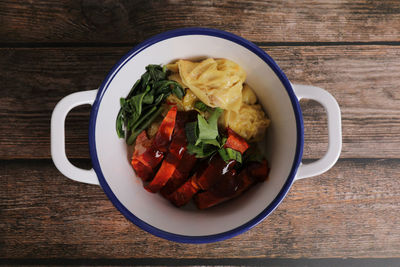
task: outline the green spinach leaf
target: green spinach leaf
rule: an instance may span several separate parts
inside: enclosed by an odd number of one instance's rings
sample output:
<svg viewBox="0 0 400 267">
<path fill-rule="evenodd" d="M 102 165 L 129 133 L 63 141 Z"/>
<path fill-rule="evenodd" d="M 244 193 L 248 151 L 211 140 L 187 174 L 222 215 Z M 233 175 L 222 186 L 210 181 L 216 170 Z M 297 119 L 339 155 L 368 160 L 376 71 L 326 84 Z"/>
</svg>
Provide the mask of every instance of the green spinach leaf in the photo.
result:
<svg viewBox="0 0 400 267">
<path fill-rule="evenodd" d="M 126 138 L 127 144 L 132 144 L 136 138 L 139 130 L 146 129 L 151 123 L 161 112 L 161 106 L 163 102 L 171 93 L 176 94 L 176 97 L 183 98 L 184 94 L 183 88 L 175 81 L 167 80 L 168 74 L 166 68 L 159 65 L 148 65 L 146 68 L 146 72 L 142 74 L 140 79 L 135 82 L 126 98 L 120 98 L 120 107 L 116 120 L 116 131 L 119 138 Z"/>
</svg>

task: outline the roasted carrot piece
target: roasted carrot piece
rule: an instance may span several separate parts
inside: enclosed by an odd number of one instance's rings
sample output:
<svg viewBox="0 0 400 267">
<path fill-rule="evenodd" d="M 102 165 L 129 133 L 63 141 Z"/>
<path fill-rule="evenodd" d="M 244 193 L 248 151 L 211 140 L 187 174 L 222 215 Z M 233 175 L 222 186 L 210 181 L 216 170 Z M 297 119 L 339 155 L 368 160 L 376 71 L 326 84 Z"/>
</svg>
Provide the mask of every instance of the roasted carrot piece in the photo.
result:
<svg viewBox="0 0 400 267">
<path fill-rule="evenodd" d="M 246 190 L 254 183 L 254 179 L 250 178 L 246 171 L 242 171 L 239 175 L 235 175 L 234 169 L 217 184 L 209 190 L 198 194 L 194 197 L 195 205 L 200 209 L 206 209 L 226 201 L 234 198 L 242 194 Z"/>
<path fill-rule="evenodd" d="M 169 142 L 171 141 L 172 135 L 174 128 L 176 119 L 177 111 L 177 107 L 173 106 L 168 112 L 164 118 L 154 138 L 153 144 L 155 148 L 163 152 L 167 152 Z"/>
<path fill-rule="evenodd" d="M 164 156 L 164 155 L 161 151 L 155 150 L 153 146 L 151 146 L 145 150 L 142 154 L 138 154 L 134 153 L 131 163 L 138 176 L 143 180 L 146 181 L 152 178 L 157 167 L 162 160 Z M 146 166 L 146 174 L 145 174 L 141 172 L 145 169 L 143 166 Z"/>
<path fill-rule="evenodd" d="M 235 160 L 230 160 L 227 164 L 219 155 L 215 155 L 211 160 L 208 166 L 204 172 L 197 178 L 196 182 L 198 186 L 199 187 L 203 190 L 207 190 L 210 188 L 219 180 L 220 176 L 225 174 L 231 170 L 234 166 L 236 162 Z"/>
<path fill-rule="evenodd" d="M 145 188 L 149 191 L 155 193 L 159 191 L 168 181 L 168 180 L 172 178 L 173 174 L 176 170 L 179 163 L 183 156 L 186 151 L 187 144 L 185 131 L 184 126 L 185 122 L 188 118 L 187 114 L 182 112 L 178 112 L 176 116 L 176 121 L 175 125 L 174 132 L 171 143 L 168 149 L 168 154 L 164 160 L 161 166 L 153 180 Z"/>
<path fill-rule="evenodd" d="M 154 193 L 158 192 L 168 181 L 172 176 L 176 169 L 176 167 L 179 162 L 179 158 L 178 158 L 174 155 L 171 153 L 169 153 L 164 160 L 161 165 L 155 177 L 154 178 L 145 188 L 147 190 Z"/>
<path fill-rule="evenodd" d="M 131 163 L 136 173 L 142 180 L 146 181 L 150 179 L 153 175 L 154 169 L 159 163 L 162 159 L 162 155 L 161 155 L 154 150 L 151 144 L 152 140 L 148 139 L 146 131 L 142 131 L 137 138 L 136 141 Z"/>
<path fill-rule="evenodd" d="M 171 143 L 169 147 L 168 151 L 178 158 L 181 159 L 186 151 L 187 143 L 184 129 L 176 129 L 176 130 Z"/>
<path fill-rule="evenodd" d="M 188 203 L 192 198 L 198 191 L 199 189 L 195 182 L 195 178 L 196 174 L 195 174 L 187 181 L 180 187 L 178 189 L 168 196 L 168 198 L 172 203 L 178 207 L 180 207 Z"/>
<path fill-rule="evenodd" d="M 226 142 L 224 146 L 226 148 L 230 148 L 238 151 L 243 154 L 249 147 L 248 143 L 245 140 L 245 139 L 240 136 L 231 129 L 228 127 L 227 131 L 228 133 L 228 137 Z"/>
<path fill-rule="evenodd" d="M 144 181 L 146 181 L 150 180 L 153 176 L 153 169 L 148 166 L 143 164 L 139 161 L 132 161 L 132 165 L 138 177 L 139 177 Z"/>
<path fill-rule="evenodd" d="M 262 182 L 266 180 L 268 176 L 269 172 L 267 161 L 264 159 L 261 163 L 259 162 L 250 162 L 247 168 L 246 168 L 248 173 L 251 177 L 255 179 L 259 182 Z"/>
<path fill-rule="evenodd" d="M 194 198 L 196 205 L 199 209 L 205 209 L 216 205 L 226 201 L 237 197 L 249 188 L 256 182 L 263 182 L 267 178 L 269 170 L 266 159 L 261 162 L 250 162 L 245 169 L 242 170 L 238 176 L 233 175 L 229 174 L 221 177 L 220 181 L 207 191 L 197 194 Z"/>
<path fill-rule="evenodd" d="M 146 181 L 150 179 L 154 172 L 154 171 L 160 163 L 164 157 L 164 152 L 166 152 L 170 141 L 175 124 L 177 109 L 175 105 L 169 111 L 163 120 L 154 138 L 150 142 L 148 139 L 145 130 L 137 137 L 135 147 L 135 151 L 133 155 L 131 164 L 137 173 L 139 177 Z M 151 169 L 151 173 L 149 170 L 145 171 L 142 165 L 147 166 Z"/>
<path fill-rule="evenodd" d="M 187 181 L 180 187 L 175 191 L 167 197 L 172 203 L 179 207 L 184 205 L 188 203 L 195 194 L 200 190 L 207 190 L 211 188 L 214 184 L 218 182 L 222 175 L 227 173 L 232 170 L 236 162 L 233 160 L 227 163 L 218 155 L 216 155 L 206 164 L 202 163 L 202 167 Z"/>
<path fill-rule="evenodd" d="M 151 145 L 152 140 L 149 139 L 145 130 L 143 130 L 137 137 L 135 142 L 134 153 L 136 156 L 144 153 Z"/>
<path fill-rule="evenodd" d="M 141 163 L 150 167 L 151 168 L 155 169 L 162 160 L 164 156 L 164 153 L 155 149 L 153 148 L 155 147 L 150 147 L 143 153 L 132 158 L 132 164 L 137 161 L 141 162 Z"/>
<path fill-rule="evenodd" d="M 175 171 L 172 176 L 165 185 L 160 191 L 160 192 L 166 199 L 172 193 L 185 183 L 187 180 L 190 172 L 196 164 L 197 160 L 195 156 L 190 154 L 187 152 L 185 152 Z"/>
</svg>

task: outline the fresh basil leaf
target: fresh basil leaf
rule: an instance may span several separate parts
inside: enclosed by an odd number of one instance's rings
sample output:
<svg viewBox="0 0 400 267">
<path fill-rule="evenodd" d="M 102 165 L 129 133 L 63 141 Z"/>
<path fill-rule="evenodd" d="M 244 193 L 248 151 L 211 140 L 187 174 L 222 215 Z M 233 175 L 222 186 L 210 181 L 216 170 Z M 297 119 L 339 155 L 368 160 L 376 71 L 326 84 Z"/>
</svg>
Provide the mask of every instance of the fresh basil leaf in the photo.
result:
<svg viewBox="0 0 400 267">
<path fill-rule="evenodd" d="M 147 72 L 145 72 L 141 77 L 140 89 L 142 90 L 140 90 L 142 93 L 149 84 L 151 77 L 149 73 Z"/>
<path fill-rule="evenodd" d="M 230 160 L 234 160 L 240 163 L 242 162 L 242 154 L 238 151 L 234 150 L 230 148 L 222 148 L 218 150 L 218 152 L 223 160 L 226 162 L 229 162 Z"/>
<path fill-rule="evenodd" d="M 227 140 L 227 137 L 222 137 L 220 140 L 221 147 L 223 147 L 225 144 Z"/>
<path fill-rule="evenodd" d="M 181 85 L 177 83 L 175 83 L 173 84 L 172 93 L 175 94 L 179 99 L 183 99 L 183 98 L 185 94 L 185 93 Z"/>
<path fill-rule="evenodd" d="M 124 106 L 126 102 L 125 98 L 120 98 L 120 106 L 123 107 Z"/>
<path fill-rule="evenodd" d="M 215 108 L 213 113 L 211 115 L 208 120 L 208 123 L 214 128 L 218 129 L 218 120 L 223 111 L 224 110 L 218 107 L 216 108 Z"/>
<path fill-rule="evenodd" d="M 244 160 L 242 161 L 247 162 L 259 162 L 261 163 L 263 161 L 264 157 L 258 148 L 254 146 L 252 146 L 248 149 L 247 149 L 243 156 Z"/>
<path fill-rule="evenodd" d="M 200 141 L 204 144 L 208 144 L 213 145 L 219 148 L 220 146 L 220 144 L 217 139 L 203 139 Z"/>
<path fill-rule="evenodd" d="M 157 106 L 156 108 L 155 106 L 153 107 L 149 110 L 134 123 L 131 128 L 131 131 L 133 131 L 141 125 L 139 124 L 142 124 L 146 119 L 146 118 L 150 117 L 152 113 L 153 113 L 157 110 Z"/>
<path fill-rule="evenodd" d="M 203 144 L 199 146 L 194 145 L 192 144 L 188 144 L 187 149 L 187 151 L 191 154 L 196 156 L 196 158 L 202 158 L 210 156 L 215 153 L 216 153 L 216 151 L 215 147 L 211 145 L 207 145 Z"/>
<path fill-rule="evenodd" d="M 131 108 L 132 112 L 131 117 L 131 121 L 136 122 L 136 121 L 139 117 L 141 115 L 142 109 L 142 102 L 145 95 L 145 93 L 141 93 L 141 94 L 134 96 L 129 100 L 128 101 L 129 105 Z"/>
<path fill-rule="evenodd" d="M 193 121 L 195 122 L 190 122 L 185 125 L 185 131 L 188 143 L 194 145 L 198 139 L 198 132 L 197 121 Z"/>
<path fill-rule="evenodd" d="M 148 65 L 146 68 L 150 76 L 153 81 L 165 80 L 166 78 L 166 74 L 163 70 L 163 68 L 159 65 Z"/>
<path fill-rule="evenodd" d="M 204 112 L 207 111 L 208 107 L 206 104 L 201 101 L 197 101 L 194 106 L 195 108 L 199 110 Z"/>
<path fill-rule="evenodd" d="M 141 80 L 142 79 L 138 79 L 132 87 L 128 95 L 127 95 L 126 99 L 128 99 L 134 94 L 137 89 L 139 84 L 140 84 Z"/>
<path fill-rule="evenodd" d="M 187 146 L 187 149 L 188 153 L 189 153 L 196 156 L 196 158 L 198 153 L 202 153 L 202 147 L 198 146 L 193 145 L 195 144 L 190 144 L 190 142 Z"/>
<path fill-rule="evenodd" d="M 121 138 L 125 137 L 125 131 L 123 129 L 123 119 L 124 121 L 123 115 L 122 108 L 119 112 L 118 117 L 117 115 L 116 125 L 117 133 L 119 138 Z"/>
<path fill-rule="evenodd" d="M 146 104 L 152 104 L 154 100 L 154 95 L 152 94 L 146 94 L 143 99 L 143 103 Z"/>
<path fill-rule="evenodd" d="M 208 122 L 200 115 L 198 115 L 199 138 L 199 139 L 203 140 L 204 139 L 217 139 L 218 135 L 219 135 L 218 130 L 218 119 L 221 114 L 223 110 L 219 108 L 216 108 L 208 120 Z"/>
<path fill-rule="evenodd" d="M 152 113 L 149 113 L 147 118 L 144 122 L 139 128 L 134 131 L 133 130 L 131 134 L 129 137 L 126 142 L 127 142 L 128 145 L 132 145 L 138 135 L 144 130 L 148 127 L 149 127 L 152 122 L 160 115 L 163 110 L 163 109 L 161 106 L 159 109 Z"/>
<path fill-rule="evenodd" d="M 197 121 L 186 124 L 185 127 L 187 139 L 190 146 L 188 149 L 189 152 L 196 155 L 196 157 L 200 158 L 211 155 L 216 152 L 222 146 L 220 142 L 221 138 L 218 131 L 218 123 L 217 125 L 218 118 L 222 112 L 222 109 L 215 109 L 213 113 L 208 121 L 200 115 L 197 116 Z"/>
<path fill-rule="evenodd" d="M 201 153 L 199 156 L 196 157 L 202 157 L 200 158 L 208 157 L 212 155 L 218 151 L 215 148 L 215 146 L 211 145 L 204 144 L 202 147 L 203 149 L 202 155 Z"/>
<path fill-rule="evenodd" d="M 116 130 L 119 137 L 127 137 L 127 143 L 133 143 L 138 133 L 137 131 L 143 128 L 153 116 L 153 114 L 160 114 L 158 111 L 160 108 L 163 101 L 172 93 L 176 94 L 178 97 L 182 98 L 184 94 L 183 88 L 178 83 L 174 81 L 167 80 L 168 71 L 165 65 L 163 68 L 159 65 L 148 65 L 145 72 L 141 76 L 134 84 L 126 98 L 121 98 L 120 103 L 121 107 L 116 119 Z"/>
<path fill-rule="evenodd" d="M 156 99 L 155 98 L 154 105 L 158 105 L 164 98 L 164 94 L 160 94 Z"/>
</svg>

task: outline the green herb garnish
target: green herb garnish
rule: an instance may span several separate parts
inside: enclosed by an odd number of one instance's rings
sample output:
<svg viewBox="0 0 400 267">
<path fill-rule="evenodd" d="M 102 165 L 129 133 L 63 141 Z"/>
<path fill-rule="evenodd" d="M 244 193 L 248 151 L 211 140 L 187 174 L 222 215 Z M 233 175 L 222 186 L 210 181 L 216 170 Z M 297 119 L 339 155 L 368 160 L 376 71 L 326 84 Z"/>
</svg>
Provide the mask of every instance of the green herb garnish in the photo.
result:
<svg viewBox="0 0 400 267">
<path fill-rule="evenodd" d="M 260 151 L 256 146 L 250 146 L 250 148 L 244 153 L 243 157 L 243 161 L 246 162 L 262 162 L 264 158 L 264 157 Z"/>
<path fill-rule="evenodd" d="M 210 156 L 218 152 L 221 156 L 224 161 L 235 160 L 241 163 L 242 161 L 242 157 L 241 153 L 237 151 L 230 148 L 224 148 L 226 141 L 226 137 L 221 137 L 218 131 L 218 119 L 224 110 L 219 108 L 215 108 L 208 120 L 207 120 L 198 113 L 197 121 L 189 123 L 185 125 L 186 134 L 188 142 L 187 151 L 192 154 L 193 154 L 198 158 L 202 158 Z"/>
<path fill-rule="evenodd" d="M 204 112 L 207 111 L 209 107 L 204 103 L 201 101 L 197 101 L 194 106 L 197 109 Z"/>
<path fill-rule="evenodd" d="M 223 110 L 219 108 L 216 108 L 211 115 L 208 121 L 198 113 L 197 117 L 197 121 L 186 124 L 185 129 L 188 142 L 188 146 L 187 149 L 189 153 L 194 154 L 198 158 L 203 158 L 211 155 L 217 152 L 223 145 L 218 141 L 223 139 L 219 136 L 218 127 L 218 119 L 221 114 Z"/>
<path fill-rule="evenodd" d="M 120 98 L 120 105 L 121 107 L 116 120 L 116 129 L 117 133 L 120 138 L 126 138 L 127 145 L 131 145 L 135 140 L 139 133 L 148 127 L 158 116 L 162 112 L 161 105 L 164 100 L 172 93 L 176 95 L 178 98 L 182 99 L 185 93 L 182 87 L 179 83 L 167 79 L 168 74 L 166 68 L 159 65 L 148 65 L 145 72 L 140 79 L 136 81 L 126 98 Z"/>
<path fill-rule="evenodd" d="M 218 150 L 218 151 L 222 159 L 226 162 L 227 162 L 230 160 L 235 160 L 240 163 L 242 163 L 242 155 L 240 152 L 230 148 L 222 148 Z"/>
</svg>

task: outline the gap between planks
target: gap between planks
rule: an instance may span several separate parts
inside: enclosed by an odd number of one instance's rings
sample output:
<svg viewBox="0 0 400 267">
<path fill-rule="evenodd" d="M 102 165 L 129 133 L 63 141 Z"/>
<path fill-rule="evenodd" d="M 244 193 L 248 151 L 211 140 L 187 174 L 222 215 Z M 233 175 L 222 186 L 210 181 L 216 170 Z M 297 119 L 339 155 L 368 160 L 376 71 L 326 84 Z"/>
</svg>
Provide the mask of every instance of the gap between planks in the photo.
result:
<svg viewBox="0 0 400 267">
<path fill-rule="evenodd" d="M 92 47 L 96 48 L 107 47 L 134 47 L 141 43 L 106 43 L 100 42 L 96 43 L 87 42 L 89 43 L 69 42 L 55 42 L 47 43 L 43 42 L 37 43 L 32 43 L 0 43 L 0 48 L 59 48 L 63 47 L 80 48 L 88 48 Z M 266 42 L 252 41 L 255 45 L 260 46 L 270 46 L 274 47 L 279 46 L 367 46 L 371 45 L 378 46 L 400 46 L 400 41 L 381 41 L 359 42 Z"/>
</svg>

